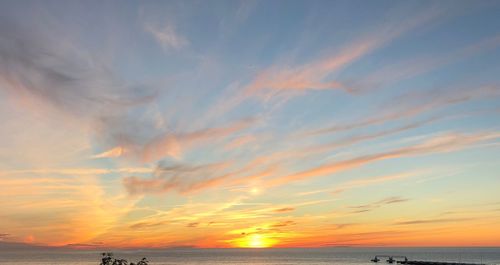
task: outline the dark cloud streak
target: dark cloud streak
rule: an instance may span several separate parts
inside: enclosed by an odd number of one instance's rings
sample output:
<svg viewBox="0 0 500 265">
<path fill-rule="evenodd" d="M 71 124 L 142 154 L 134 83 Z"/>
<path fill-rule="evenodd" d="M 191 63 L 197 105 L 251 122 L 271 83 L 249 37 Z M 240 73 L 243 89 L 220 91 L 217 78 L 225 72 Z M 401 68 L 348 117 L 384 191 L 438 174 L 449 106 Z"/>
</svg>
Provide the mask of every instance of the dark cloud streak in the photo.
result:
<svg viewBox="0 0 500 265">
<path fill-rule="evenodd" d="M 145 87 L 129 85 L 122 81 L 100 61 L 84 51 L 81 47 L 77 47 L 46 29 L 32 29 L 25 28 L 14 22 L 2 20 L 0 24 L 0 81 L 4 84 L 4 88 L 12 95 L 24 101 L 33 101 L 32 104 L 39 105 L 47 105 L 71 114 L 79 116 L 97 115 L 104 111 L 109 111 L 118 108 L 124 108 L 149 102 L 156 97 L 156 92 Z"/>
<path fill-rule="evenodd" d="M 395 196 L 391 197 L 385 198 L 384 199 L 377 201 L 373 203 L 361 205 L 351 206 L 348 208 L 355 209 L 351 212 L 353 213 L 361 213 L 368 212 L 381 207 L 387 205 L 406 202 L 410 200 L 409 199 L 401 197 Z"/>
<path fill-rule="evenodd" d="M 472 220 L 471 218 L 447 218 L 443 219 L 428 219 L 414 220 L 408 221 L 396 222 L 395 225 L 412 225 L 431 224 L 443 223 L 458 222 Z"/>
</svg>

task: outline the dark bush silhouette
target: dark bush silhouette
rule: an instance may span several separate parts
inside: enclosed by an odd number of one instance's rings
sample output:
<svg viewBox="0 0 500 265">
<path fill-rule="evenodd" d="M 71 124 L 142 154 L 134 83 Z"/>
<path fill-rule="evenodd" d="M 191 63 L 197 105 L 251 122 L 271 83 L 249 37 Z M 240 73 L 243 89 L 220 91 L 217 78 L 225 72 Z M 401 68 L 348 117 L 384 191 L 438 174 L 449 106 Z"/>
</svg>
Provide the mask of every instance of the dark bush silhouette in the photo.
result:
<svg viewBox="0 0 500 265">
<path fill-rule="evenodd" d="M 102 259 L 100 265 L 148 265 L 150 263 L 149 262 L 146 258 L 142 258 L 139 262 L 135 263 L 132 262 L 129 264 L 127 260 L 125 259 L 120 259 L 114 258 L 114 257 L 113 253 L 102 253 Z"/>
</svg>

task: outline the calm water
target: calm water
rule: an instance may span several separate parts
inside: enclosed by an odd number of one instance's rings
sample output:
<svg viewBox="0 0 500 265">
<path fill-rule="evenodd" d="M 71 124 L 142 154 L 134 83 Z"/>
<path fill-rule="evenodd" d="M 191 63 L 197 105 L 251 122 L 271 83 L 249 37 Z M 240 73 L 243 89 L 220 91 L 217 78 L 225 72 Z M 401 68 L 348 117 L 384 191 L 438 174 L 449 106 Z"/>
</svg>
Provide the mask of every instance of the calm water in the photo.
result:
<svg viewBox="0 0 500 265">
<path fill-rule="evenodd" d="M 135 261 L 144 256 L 148 257 L 151 265 L 163 265 L 180 264 L 184 265 L 199 264 L 205 265 L 226 264 L 240 264 L 263 265 L 277 264 L 281 265 L 328 264 L 373 264 L 368 261 L 377 254 L 404 255 L 410 259 L 461 262 L 481 262 L 489 264 L 500 264 L 500 248 L 318 248 L 314 249 L 178 249 L 147 251 L 116 251 L 114 255 Z M 99 264 L 99 252 L 93 251 L 4 251 L 0 250 L 0 265 L 8 265 L 25 264 L 30 265 L 94 265 Z"/>
</svg>

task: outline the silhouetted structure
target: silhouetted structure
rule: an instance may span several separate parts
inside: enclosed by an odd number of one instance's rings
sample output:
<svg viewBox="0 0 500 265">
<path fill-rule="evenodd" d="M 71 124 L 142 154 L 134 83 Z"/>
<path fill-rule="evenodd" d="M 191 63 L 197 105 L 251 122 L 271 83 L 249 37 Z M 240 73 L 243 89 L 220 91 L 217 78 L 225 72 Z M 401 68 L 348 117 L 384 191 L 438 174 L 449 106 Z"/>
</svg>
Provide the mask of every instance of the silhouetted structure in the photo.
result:
<svg viewBox="0 0 500 265">
<path fill-rule="evenodd" d="M 414 265 L 484 265 L 486 264 L 468 263 L 444 262 L 424 261 L 411 261 L 405 256 L 396 256 L 380 255 L 376 255 L 371 261 L 376 263 L 380 261 L 382 257 L 388 258 L 386 261 L 391 264 L 395 262 L 399 264 Z"/>
<path fill-rule="evenodd" d="M 102 257 L 100 265 L 148 265 L 150 263 L 149 262 L 145 257 L 140 260 L 139 262 L 135 263 L 132 262 L 129 264 L 127 260 L 125 259 L 115 259 L 113 253 L 102 253 Z"/>
</svg>

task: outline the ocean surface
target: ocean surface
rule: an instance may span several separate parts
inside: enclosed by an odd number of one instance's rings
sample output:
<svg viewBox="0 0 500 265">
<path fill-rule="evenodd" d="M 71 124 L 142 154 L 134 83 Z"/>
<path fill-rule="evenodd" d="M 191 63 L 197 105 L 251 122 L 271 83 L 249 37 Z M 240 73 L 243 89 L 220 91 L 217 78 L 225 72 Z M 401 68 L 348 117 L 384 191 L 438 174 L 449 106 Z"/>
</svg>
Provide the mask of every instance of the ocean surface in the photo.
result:
<svg viewBox="0 0 500 265">
<path fill-rule="evenodd" d="M 115 251 L 115 256 L 135 262 L 146 256 L 150 261 L 150 265 L 170 265 L 174 264 L 187 265 L 199 264 L 204 265 L 229 264 L 271 265 L 271 264 L 290 265 L 359 264 L 371 264 L 370 259 L 377 255 L 401 255 L 406 256 L 411 260 L 424 260 L 458 262 L 468 262 L 492 264 L 500 264 L 500 248 L 315 248 L 303 249 L 298 248 L 294 249 L 179 249 L 157 250 Z M 0 265 L 18 265 L 22 264 L 31 265 L 98 265 L 100 261 L 100 251 L 48 250 L 14 250 L 8 251 L 0 249 Z M 388 264 L 382 262 L 378 264 Z"/>
</svg>

